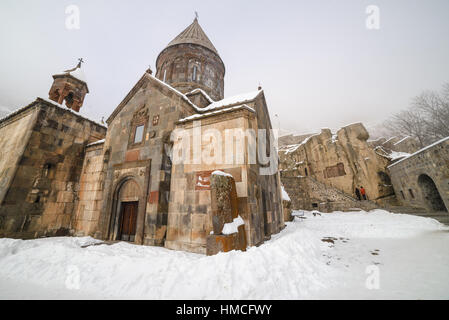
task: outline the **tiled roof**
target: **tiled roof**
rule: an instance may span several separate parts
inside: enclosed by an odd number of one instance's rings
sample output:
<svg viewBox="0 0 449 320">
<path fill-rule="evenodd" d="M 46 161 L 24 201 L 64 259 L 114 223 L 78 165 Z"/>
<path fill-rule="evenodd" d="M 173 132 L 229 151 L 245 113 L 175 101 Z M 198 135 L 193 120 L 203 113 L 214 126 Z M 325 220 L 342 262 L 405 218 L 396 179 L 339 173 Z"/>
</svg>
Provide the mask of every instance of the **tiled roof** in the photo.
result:
<svg viewBox="0 0 449 320">
<path fill-rule="evenodd" d="M 169 47 L 179 44 L 195 44 L 200 45 L 209 49 L 214 52 L 218 55 L 218 52 L 203 30 L 199 24 L 196 18 L 191 25 L 190 25 L 166 46 Z"/>
</svg>

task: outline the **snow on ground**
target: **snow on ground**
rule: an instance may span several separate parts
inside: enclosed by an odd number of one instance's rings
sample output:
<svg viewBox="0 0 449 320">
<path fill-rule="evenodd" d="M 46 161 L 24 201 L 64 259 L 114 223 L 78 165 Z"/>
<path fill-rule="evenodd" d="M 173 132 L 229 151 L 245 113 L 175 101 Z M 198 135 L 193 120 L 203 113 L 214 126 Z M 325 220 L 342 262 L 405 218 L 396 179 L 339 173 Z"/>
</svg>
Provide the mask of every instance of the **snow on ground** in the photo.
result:
<svg viewBox="0 0 449 320">
<path fill-rule="evenodd" d="M 228 252 L 209 257 L 196 254 L 169 250 L 164 248 L 133 245 L 124 242 L 108 245 L 88 237 L 80 238 L 69 238 L 65 237 L 27 240 L 0 239 L 0 298 L 63 299 L 100 299 L 104 298 L 169 299 L 408 299 L 449 299 L 449 228 L 432 219 L 375 210 L 370 212 L 315 214 L 308 212 L 295 218 L 283 231 L 261 246 L 249 248 L 247 252 Z M 365 283 L 372 274 L 373 266 L 379 270 L 379 289 L 368 289 Z"/>
</svg>

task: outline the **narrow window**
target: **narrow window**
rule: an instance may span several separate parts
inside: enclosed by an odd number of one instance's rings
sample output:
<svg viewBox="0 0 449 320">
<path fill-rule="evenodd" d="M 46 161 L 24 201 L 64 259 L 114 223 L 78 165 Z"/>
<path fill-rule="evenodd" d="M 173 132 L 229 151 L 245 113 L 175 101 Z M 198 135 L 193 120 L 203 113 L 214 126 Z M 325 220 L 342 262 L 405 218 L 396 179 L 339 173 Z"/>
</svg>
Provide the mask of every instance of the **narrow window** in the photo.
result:
<svg viewBox="0 0 449 320">
<path fill-rule="evenodd" d="M 138 143 L 142 142 L 143 138 L 144 130 L 144 125 L 139 125 L 141 126 L 137 126 L 135 130 L 134 143 Z"/>
<path fill-rule="evenodd" d="M 163 80 L 165 83 L 166 79 L 166 75 L 167 71 L 165 68 L 163 75 Z"/>
<path fill-rule="evenodd" d="M 192 80 L 195 81 L 197 80 L 197 66 L 194 66 L 193 69 L 193 73 Z"/>
<path fill-rule="evenodd" d="M 400 192 L 403 199 L 405 199 L 405 196 L 402 190 Z"/>
<path fill-rule="evenodd" d="M 72 105 L 74 100 L 74 96 L 73 92 L 70 92 L 66 97 L 65 99 L 66 103 L 66 105 L 70 106 Z"/>
<path fill-rule="evenodd" d="M 308 176 L 308 171 L 306 167 L 305 170 L 305 176 Z"/>
<path fill-rule="evenodd" d="M 43 167 L 42 172 L 42 177 L 45 178 L 49 179 L 53 179 L 55 174 L 55 167 L 54 165 L 50 163 L 46 163 Z"/>
<path fill-rule="evenodd" d="M 412 190 L 413 189 L 408 189 L 409 192 L 411 197 L 414 199 L 415 197 L 414 198 L 414 194 Z"/>
<path fill-rule="evenodd" d="M 52 165 L 49 163 L 48 163 L 44 165 L 43 170 L 43 175 L 44 177 L 48 177 L 48 176 L 50 172 L 51 167 L 52 169 Z"/>
</svg>

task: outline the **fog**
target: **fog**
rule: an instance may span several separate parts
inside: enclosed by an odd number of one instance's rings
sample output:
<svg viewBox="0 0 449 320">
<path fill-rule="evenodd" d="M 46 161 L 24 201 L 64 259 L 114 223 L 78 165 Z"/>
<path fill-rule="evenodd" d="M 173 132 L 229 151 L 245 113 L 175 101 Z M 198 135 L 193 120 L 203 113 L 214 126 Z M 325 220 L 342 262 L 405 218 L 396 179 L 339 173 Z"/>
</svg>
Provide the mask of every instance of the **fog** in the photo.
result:
<svg viewBox="0 0 449 320">
<path fill-rule="evenodd" d="M 86 75 L 90 92 L 80 113 L 95 120 L 106 119 L 150 65 L 154 68 L 157 56 L 171 40 L 193 21 L 195 11 L 199 12 L 199 22 L 217 49 L 226 67 L 225 96 L 255 90 L 260 83 L 264 89 L 274 128 L 279 126 L 286 132 L 306 133 L 319 131 L 323 127 L 337 128 L 348 123 L 362 122 L 370 126 L 381 122 L 391 114 L 408 106 L 412 97 L 427 89 L 439 89 L 444 82 L 449 82 L 449 1 L 392 0 L 386 1 L 236 1 L 58 1 L 35 1 L 1 0 L 0 8 L 0 107 L 14 109 L 30 103 L 38 96 L 47 98 L 52 81 L 51 75 L 75 66 L 79 57 L 84 59 L 83 69 Z M 66 29 L 67 5 L 77 5 L 80 11 L 80 29 Z M 379 9 L 379 29 L 368 29 L 366 7 L 374 3 Z"/>
</svg>

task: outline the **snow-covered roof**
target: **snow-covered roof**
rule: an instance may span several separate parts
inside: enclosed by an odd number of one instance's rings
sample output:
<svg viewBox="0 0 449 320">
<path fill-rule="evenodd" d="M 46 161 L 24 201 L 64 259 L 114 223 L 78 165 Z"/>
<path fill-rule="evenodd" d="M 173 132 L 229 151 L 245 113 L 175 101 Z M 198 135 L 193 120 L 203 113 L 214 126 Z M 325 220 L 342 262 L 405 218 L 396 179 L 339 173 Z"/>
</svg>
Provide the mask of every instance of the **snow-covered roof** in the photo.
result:
<svg viewBox="0 0 449 320">
<path fill-rule="evenodd" d="M 52 76 L 54 77 L 67 76 L 67 75 L 71 76 L 76 79 L 82 82 L 86 85 L 87 91 L 89 92 L 87 84 L 86 76 L 79 65 L 74 68 L 67 70 L 66 69 L 63 73 L 59 73 Z"/>
<path fill-rule="evenodd" d="M 403 158 L 410 156 L 410 153 L 394 151 L 392 151 L 389 155 L 391 161 L 396 161 Z"/>
<path fill-rule="evenodd" d="M 45 98 L 37 97 L 35 101 L 34 101 L 28 105 L 18 109 L 12 112 L 4 117 L 0 119 L 0 123 L 1 123 L 11 118 L 20 113 L 33 106 L 37 103 L 39 102 L 43 102 L 47 103 L 64 110 L 70 112 L 78 117 L 93 123 L 99 126 L 106 128 L 106 126 L 97 122 L 93 120 L 82 116 L 78 113 L 73 111 L 67 107 L 51 100 Z"/>
<path fill-rule="evenodd" d="M 105 141 L 105 139 L 102 139 L 91 143 L 86 146 L 87 147 L 98 145 L 103 144 Z"/>
<path fill-rule="evenodd" d="M 171 86 L 163 81 L 160 80 L 148 72 L 145 72 L 144 74 L 137 82 L 125 97 L 120 103 L 114 110 L 106 121 L 108 123 L 110 123 L 126 104 L 132 97 L 135 93 L 142 85 L 145 78 L 151 79 L 155 81 L 164 87 L 168 88 L 170 90 L 180 97 L 192 107 L 195 111 L 200 112 L 201 108 L 195 105 L 187 96 Z"/>
<path fill-rule="evenodd" d="M 386 144 L 390 142 L 395 139 L 397 139 L 397 136 L 394 136 L 389 138 L 384 142 L 382 143 L 385 144 Z"/>
<path fill-rule="evenodd" d="M 211 103 L 210 105 L 204 108 L 201 108 L 202 113 L 203 112 L 212 110 L 217 109 L 228 106 L 232 106 L 237 104 L 241 105 L 252 101 L 257 98 L 258 95 L 264 91 L 262 90 L 258 90 L 256 91 L 250 92 L 233 96 Z"/>
<path fill-rule="evenodd" d="M 218 52 L 199 24 L 197 19 L 194 19 L 193 23 L 191 24 L 170 42 L 167 46 L 168 47 L 174 46 L 180 44 L 195 44 L 200 45 L 212 51 L 218 55 Z"/>
<path fill-rule="evenodd" d="M 234 111 L 241 109 L 245 109 L 251 112 L 255 113 L 254 109 L 246 105 L 240 105 L 232 107 L 220 109 L 213 111 L 205 113 L 195 114 L 179 120 L 180 123 L 185 122 L 196 120 L 207 117 L 224 113 Z"/>
<path fill-rule="evenodd" d="M 388 151 L 386 151 L 382 146 L 378 146 L 374 148 L 374 152 L 378 155 L 389 160 L 393 160 L 392 159 Z"/>
<path fill-rule="evenodd" d="M 197 93 L 201 93 L 206 99 L 207 100 L 211 103 L 215 102 L 205 91 L 199 88 L 198 88 L 196 89 L 195 89 L 190 92 L 186 93 L 186 96 Z"/>
<path fill-rule="evenodd" d="M 292 145 L 288 145 L 284 147 L 281 147 L 279 150 L 284 152 L 286 154 L 291 153 L 295 151 L 299 148 L 301 144 L 294 144 Z"/>
<path fill-rule="evenodd" d="M 300 146 L 304 145 L 312 138 L 320 135 L 320 133 L 316 133 L 318 134 L 314 134 L 304 139 L 301 143 L 297 144 L 289 145 L 280 149 L 282 151 L 286 154 L 291 153 L 297 150 Z M 335 140 L 332 140 L 332 142 L 335 142 Z"/>
<path fill-rule="evenodd" d="M 396 165 L 401 162 L 405 160 L 415 156 L 429 149 L 438 145 L 439 144 L 449 140 L 449 137 L 446 137 L 426 147 L 419 150 L 414 153 L 409 155 L 398 161 L 394 163 L 387 167 L 389 168 Z"/>
<path fill-rule="evenodd" d="M 182 93 L 178 90 L 161 80 L 151 74 L 147 73 L 145 74 L 150 78 L 154 80 L 160 84 L 176 93 L 179 96 L 185 101 L 193 107 L 196 111 L 200 112 L 203 109 L 197 106 L 193 103 L 191 101 L 186 95 Z"/>
<path fill-rule="evenodd" d="M 34 100 L 34 102 L 28 105 L 17 109 L 11 112 L 4 116 L 5 117 L 0 118 L 0 124 L 8 119 L 9 119 L 20 113 L 26 109 L 32 106 L 35 102 Z"/>
<path fill-rule="evenodd" d="M 81 68 L 77 68 L 73 71 L 67 73 L 74 77 L 83 82 L 87 83 L 86 77 L 84 73 Z"/>
<path fill-rule="evenodd" d="M 38 97 L 37 100 L 39 100 L 39 99 L 58 107 L 66 111 L 70 112 L 75 115 L 81 118 L 94 123 L 105 128 L 106 128 L 106 126 L 96 121 L 80 115 L 79 113 L 75 112 L 71 109 L 66 106 L 53 101 L 49 99 Z"/>
<path fill-rule="evenodd" d="M 117 115 L 139 87 L 139 85 L 145 77 L 150 78 L 175 93 L 191 106 L 191 107 L 198 113 L 178 121 L 182 122 L 194 119 L 192 118 L 197 118 L 209 116 L 216 113 L 209 112 L 213 110 L 224 112 L 236 109 L 226 107 L 231 107 L 246 108 L 254 113 L 256 111 L 252 108 L 248 107 L 245 103 L 251 102 L 258 97 L 257 96 L 263 92 L 263 90 L 259 90 L 226 98 L 219 101 L 214 101 L 208 106 L 204 108 L 201 108 L 196 105 L 184 94 L 170 85 L 147 72 L 140 78 L 140 79 L 118 106 L 107 120 L 107 124 L 114 119 L 116 115 Z M 194 89 L 191 93 L 198 89 Z"/>
<path fill-rule="evenodd" d="M 403 142 L 408 139 L 412 139 L 411 138 L 410 136 L 405 136 L 405 137 L 398 141 L 399 142 L 394 143 L 394 145 L 397 145 Z"/>
</svg>

